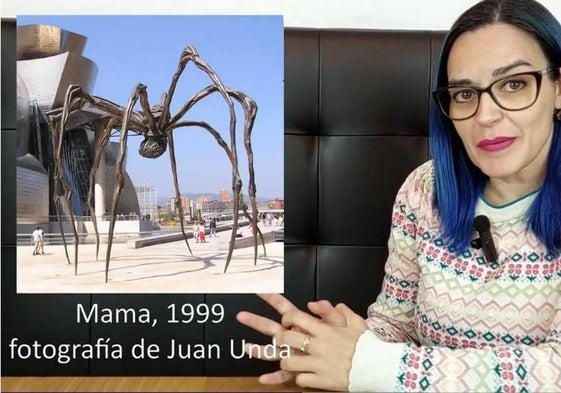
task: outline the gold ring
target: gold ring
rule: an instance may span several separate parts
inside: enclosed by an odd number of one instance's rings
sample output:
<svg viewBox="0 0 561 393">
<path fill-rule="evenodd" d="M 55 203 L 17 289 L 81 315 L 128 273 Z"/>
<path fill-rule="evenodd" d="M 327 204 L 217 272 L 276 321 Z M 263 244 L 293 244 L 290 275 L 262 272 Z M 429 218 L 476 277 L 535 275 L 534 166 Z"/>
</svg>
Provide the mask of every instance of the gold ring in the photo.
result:
<svg viewBox="0 0 561 393">
<path fill-rule="evenodd" d="M 300 347 L 300 351 L 303 353 L 308 353 L 308 348 L 310 344 L 310 338 L 307 334 L 304 339 L 303 345 Z"/>
</svg>

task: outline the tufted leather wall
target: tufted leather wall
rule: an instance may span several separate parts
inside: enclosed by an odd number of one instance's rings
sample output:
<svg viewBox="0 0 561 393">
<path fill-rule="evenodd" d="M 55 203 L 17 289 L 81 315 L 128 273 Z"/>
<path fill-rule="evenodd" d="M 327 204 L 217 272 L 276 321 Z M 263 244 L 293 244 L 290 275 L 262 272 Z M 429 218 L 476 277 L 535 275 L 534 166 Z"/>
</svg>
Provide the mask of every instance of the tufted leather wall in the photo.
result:
<svg viewBox="0 0 561 393">
<path fill-rule="evenodd" d="M 399 186 L 413 169 L 428 159 L 427 120 L 431 83 L 444 33 L 440 32 L 408 31 L 286 29 L 285 34 L 285 256 L 285 295 L 300 307 L 315 299 L 328 299 L 334 303 L 344 302 L 362 316 L 379 291 L 386 257 L 392 203 Z M 146 336 L 160 345 L 176 337 L 187 342 L 223 343 L 243 338 L 263 343 L 269 340 L 236 323 L 235 314 L 242 309 L 275 317 L 271 309 L 253 295 L 25 295 L 16 295 L 15 234 L 5 228 L 15 228 L 15 192 L 2 194 L 2 375 L 254 375 L 274 369 L 277 365 L 248 359 L 237 360 L 226 356 L 219 359 L 138 361 L 129 357 L 119 361 L 78 361 L 63 365 L 45 360 L 14 361 L 9 359 L 8 338 L 17 336 L 23 341 L 41 340 L 53 343 L 94 342 L 100 337 L 110 337 L 115 342 L 127 344 Z M 77 302 L 88 304 L 146 307 L 163 311 L 168 303 L 191 302 L 222 303 L 227 311 L 226 319 L 220 324 L 147 327 L 76 324 L 75 311 Z M 2 21 L 2 189 L 7 190 L 15 188 L 15 28 L 14 21 Z"/>
<path fill-rule="evenodd" d="M 285 36 L 285 139 L 286 239 L 286 264 L 300 263 L 315 265 L 315 297 L 345 302 L 358 313 L 365 315 L 367 307 L 379 292 L 387 250 L 392 204 L 398 189 L 409 173 L 417 166 L 428 159 L 427 129 L 430 88 L 444 34 L 440 32 L 356 30 L 313 30 L 287 29 Z M 309 249 L 305 260 L 297 261 L 289 258 L 292 249 Z M 287 274 L 285 282 L 298 279 Z"/>
</svg>

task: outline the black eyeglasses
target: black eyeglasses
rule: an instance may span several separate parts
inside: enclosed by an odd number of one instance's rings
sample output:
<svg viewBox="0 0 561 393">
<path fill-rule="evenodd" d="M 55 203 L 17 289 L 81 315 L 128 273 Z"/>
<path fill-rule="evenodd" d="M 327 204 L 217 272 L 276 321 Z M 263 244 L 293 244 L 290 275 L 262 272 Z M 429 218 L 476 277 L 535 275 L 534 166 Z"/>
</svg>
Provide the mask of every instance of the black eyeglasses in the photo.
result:
<svg viewBox="0 0 561 393">
<path fill-rule="evenodd" d="M 467 85 L 453 85 L 440 88 L 436 90 L 432 93 L 434 98 L 445 115 L 452 120 L 465 120 L 475 115 L 479 107 L 481 95 L 486 92 L 500 108 L 510 111 L 518 111 L 528 108 L 534 104 L 538 98 L 541 86 L 542 76 L 557 70 L 554 66 L 544 70 L 519 73 L 507 76 L 496 81 L 485 88 Z"/>
</svg>

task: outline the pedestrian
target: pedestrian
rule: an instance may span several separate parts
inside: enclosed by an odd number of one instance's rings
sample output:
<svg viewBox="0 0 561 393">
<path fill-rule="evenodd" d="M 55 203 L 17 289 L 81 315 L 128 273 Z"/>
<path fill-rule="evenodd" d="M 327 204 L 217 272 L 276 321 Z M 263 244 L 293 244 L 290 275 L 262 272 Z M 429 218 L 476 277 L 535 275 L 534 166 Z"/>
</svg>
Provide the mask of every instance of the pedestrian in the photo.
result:
<svg viewBox="0 0 561 393">
<path fill-rule="evenodd" d="M 209 225 L 210 229 L 210 232 L 209 237 L 216 237 L 216 235 L 217 223 L 215 218 L 212 218 Z"/>
<path fill-rule="evenodd" d="M 34 249 L 33 254 L 34 255 L 44 254 L 43 247 L 43 232 L 41 227 L 37 226 L 35 230 L 32 233 L 32 240 L 34 245 Z"/>
<path fill-rule="evenodd" d="M 199 224 L 198 230 L 199 236 L 199 241 L 202 243 L 206 243 L 205 234 L 205 222 L 203 221 L 202 220 Z"/>
<path fill-rule="evenodd" d="M 195 221 L 193 225 L 192 230 L 193 238 L 195 238 L 197 244 L 198 242 L 199 244 L 199 223 Z"/>
</svg>

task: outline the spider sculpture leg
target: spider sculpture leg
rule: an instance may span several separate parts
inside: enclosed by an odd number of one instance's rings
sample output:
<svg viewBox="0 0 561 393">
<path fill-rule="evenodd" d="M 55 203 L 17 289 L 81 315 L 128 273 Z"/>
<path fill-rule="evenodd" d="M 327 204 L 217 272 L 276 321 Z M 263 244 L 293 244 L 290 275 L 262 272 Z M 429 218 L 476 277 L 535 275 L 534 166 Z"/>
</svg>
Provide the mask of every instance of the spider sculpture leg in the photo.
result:
<svg viewBox="0 0 561 393">
<path fill-rule="evenodd" d="M 60 188 L 61 188 L 59 176 L 59 165 L 55 154 L 55 171 L 53 176 L 54 180 L 53 195 L 57 219 L 64 246 L 65 254 L 68 264 L 71 264 L 66 244 L 66 240 L 61 216 L 61 210 L 60 203 L 61 203 L 59 195 L 61 193 Z M 53 147 L 53 151 L 56 152 L 58 145 L 58 134 L 59 130 L 58 126 L 58 122 L 49 116 L 48 121 L 49 127 L 51 131 L 51 140 Z"/>
<path fill-rule="evenodd" d="M 248 153 L 248 164 L 250 168 L 249 191 L 253 214 L 253 217 L 249 215 L 246 209 L 242 209 L 246 217 L 253 222 L 253 226 L 258 230 L 254 232 L 254 264 L 256 264 L 257 256 L 257 234 L 259 235 L 263 246 L 264 254 L 266 256 L 265 242 L 261 231 L 257 225 L 257 208 L 255 200 L 255 187 L 254 180 L 253 159 L 250 140 L 257 109 L 256 103 L 250 98 L 242 92 L 232 89 L 227 88 L 226 93 L 230 96 L 238 101 L 243 108 L 245 117 L 244 128 L 244 139 Z M 241 190 L 241 180 L 239 173 L 237 162 L 237 157 L 231 150 L 218 132 L 205 122 L 197 122 L 189 121 L 177 122 L 192 106 L 210 94 L 219 91 L 220 87 L 215 85 L 211 85 L 200 91 L 187 101 L 178 113 L 171 119 L 170 123 L 175 129 L 184 126 L 196 126 L 201 127 L 210 133 L 224 150 L 231 163 L 233 170 L 234 198 L 236 194 L 235 184 L 239 181 L 239 186 Z M 227 259 L 224 272 L 226 272 L 231 259 L 235 240 L 231 240 Z M 237 229 L 237 217 L 235 217 L 233 228 L 232 239 L 235 239 L 235 233 Z M 239 202 L 233 209 L 235 215 L 239 207 Z"/>
<path fill-rule="evenodd" d="M 229 158 L 231 158 L 231 154 L 230 150 L 228 146 L 219 133 L 212 127 L 208 123 L 201 121 L 183 121 L 175 124 L 174 129 L 170 130 L 169 139 L 171 142 L 173 137 L 173 133 L 177 128 L 184 127 L 200 127 L 204 129 L 214 136 L 219 145 L 223 148 Z M 233 249 L 234 244 L 231 240 L 227 260 L 227 264 L 229 263 Z M 170 156 L 174 155 L 173 148 L 170 148 Z M 232 232 L 235 237 L 235 227 Z M 235 210 L 233 213 L 235 214 Z M 172 159 L 175 160 L 175 158 Z"/>
<path fill-rule="evenodd" d="M 188 45 L 181 54 L 177 70 L 173 77 L 169 88 L 164 100 L 161 119 L 165 120 L 169 118 L 169 107 L 174 94 L 176 85 L 182 73 L 189 62 L 193 62 L 195 66 L 207 74 L 213 83 L 217 90 L 222 96 L 228 106 L 230 119 L 229 127 L 231 144 L 229 157 L 233 167 L 237 169 L 238 165 L 238 161 L 235 138 L 236 122 L 236 116 L 233 101 L 223 83 L 219 77 L 210 66 L 207 62 L 200 58 L 196 49 L 192 46 Z M 234 193 L 233 226 L 229 253 L 226 261 L 230 261 L 233 250 L 236 233 L 238 227 L 239 205 L 241 186 L 241 179 L 236 177 L 236 173 L 233 173 L 233 181 L 232 188 Z M 168 121 L 164 128 L 169 136 L 175 124 L 187 111 L 196 101 L 189 102 L 183 106 L 181 111 Z"/>
<path fill-rule="evenodd" d="M 253 155 L 251 147 L 251 132 L 257 111 L 257 107 L 254 101 L 244 94 L 238 91 L 230 91 L 229 93 L 240 102 L 244 110 L 244 142 L 248 156 L 249 178 L 248 192 L 252 209 L 252 215 L 249 215 L 245 203 L 241 203 L 242 212 L 245 217 L 249 219 L 252 224 L 253 229 L 254 247 L 254 266 L 257 262 L 257 247 L 258 249 L 257 235 L 259 234 L 265 255 L 266 255 L 265 244 L 262 234 L 257 224 L 257 207 L 255 199 L 255 190 L 253 160 Z M 239 209 L 241 200 L 241 178 L 238 170 L 237 151 L 232 160 L 233 170 L 233 186 L 235 195 L 239 198 L 234 198 L 235 209 Z M 224 273 L 227 269 L 230 261 L 230 252 L 226 262 Z M 232 152 L 235 152 L 235 141 L 232 139 Z"/>
<path fill-rule="evenodd" d="M 66 129 L 66 125 L 69 115 L 73 112 L 82 109 L 87 103 L 110 116 L 114 118 L 113 122 L 117 121 L 122 115 L 122 108 L 112 102 L 90 95 L 83 91 L 79 85 L 70 85 L 66 92 L 64 102 L 62 107 L 50 111 L 47 115 L 50 128 L 53 147 L 55 168 L 54 175 L 54 199 L 57 217 L 64 246 L 67 260 L 70 264 L 70 259 L 68 255 L 66 239 L 61 217 L 61 199 L 65 205 L 67 213 L 70 217 L 71 224 L 73 229 L 75 242 L 75 274 L 77 274 L 78 256 L 78 236 L 75 224 L 74 212 L 70 202 L 72 191 L 66 179 L 62 162 L 62 146 Z M 135 119 L 133 126 L 138 130 L 144 127 L 142 123 Z M 99 248 L 99 242 L 96 223 L 93 224 L 96 229 L 96 238 Z M 87 199 L 91 205 L 91 194 Z M 106 126 L 107 137 L 110 132 Z M 95 153 L 99 155 L 100 151 Z"/>
<path fill-rule="evenodd" d="M 226 272 L 228 266 L 231 260 L 235 243 L 236 235 L 238 226 L 239 214 L 241 195 L 241 190 L 242 182 L 237 171 L 233 170 L 232 176 L 233 178 L 232 182 L 233 198 L 233 227 L 230 241 L 230 245 L 226 260 L 225 268 L 224 272 Z M 236 159 L 235 164 L 234 168 L 237 168 L 237 161 Z"/>
<path fill-rule="evenodd" d="M 133 112 L 133 108 L 141 96 L 146 97 L 146 85 L 138 84 L 133 90 L 123 116 L 119 147 L 119 151 L 117 156 L 115 172 L 116 176 L 111 211 L 111 216 L 108 234 L 108 242 L 106 256 L 105 283 L 108 283 L 108 275 L 111 251 L 115 226 L 117 209 L 120 197 L 125 181 L 123 166 L 126 153 L 127 140 L 130 120 Z"/>
<path fill-rule="evenodd" d="M 175 88 L 177 82 L 187 63 L 191 61 L 200 69 L 206 73 L 215 85 L 206 89 L 199 93 L 199 97 L 188 101 L 184 106 L 169 122 L 171 128 L 173 128 L 175 123 L 185 114 L 192 105 L 212 91 L 204 92 L 205 90 L 215 88 L 223 97 L 228 105 L 230 114 L 230 133 L 231 147 L 228 156 L 232 164 L 233 170 L 233 181 L 232 186 L 234 197 L 234 220 L 230 248 L 227 259 L 226 270 L 230 261 L 233 250 L 233 245 L 238 225 L 238 216 L 241 187 L 241 180 L 237 171 L 238 163 L 235 134 L 236 122 L 236 116 L 231 96 L 239 100 L 243 107 L 246 115 L 245 129 L 244 136 L 246 140 L 251 137 L 251 128 L 255 117 L 256 105 L 251 109 L 243 105 L 253 101 L 240 92 L 234 93 L 235 92 L 226 88 L 218 76 L 213 70 L 210 65 L 200 58 L 195 48 L 189 45 L 183 51 L 179 62 L 178 69 L 174 75 L 164 105 L 164 115 L 168 116 L 169 107 Z M 251 169 L 250 178 L 250 197 L 254 217 L 252 218 L 254 226 L 263 240 L 261 232 L 256 225 L 257 219 L 257 211 L 255 199 L 254 171 Z M 246 143 L 246 149 L 248 153 L 250 162 L 250 168 L 253 169 L 253 161 L 251 145 Z M 255 253 L 254 264 L 256 264 L 257 256 L 257 243 L 255 230 L 254 233 Z M 253 113 L 253 116 L 249 121 L 248 114 Z M 265 248 L 264 241 L 262 240 L 263 247 Z M 242 94 L 247 100 L 242 99 Z"/>
<path fill-rule="evenodd" d="M 177 171 L 174 146 L 173 133 L 169 132 L 167 136 L 168 140 L 169 151 L 171 167 L 173 178 L 175 190 L 177 205 L 179 213 L 181 230 L 186 244 L 190 252 L 191 256 L 194 256 L 188 242 L 187 237 L 184 226 L 184 211 L 182 203 L 177 175 Z"/>
<path fill-rule="evenodd" d="M 208 123 L 200 121 L 185 121 L 176 124 L 176 128 L 194 126 L 201 127 L 207 131 L 215 138 L 217 142 L 223 149 L 230 159 L 232 155 L 228 146 L 219 133 L 212 127 Z M 263 244 L 264 255 L 266 256 L 265 244 L 262 232 L 256 224 L 256 220 L 253 219 L 257 217 L 257 213 L 256 204 L 253 208 L 253 216 L 249 215 L 246 207 L 242 204 L 242 210 L 244 214 L 253 224 L 257 231 L 254 230 L 254 256 L 255 258 L 254 265 L 256 264 L 257 252 L 257 245 L 258 245 L 256 236 L 259 234 L 261 241 L 262 246 Z M 224 272 L 226 272 L 230 262 L 234 246 L 234 242 L 230 240 L 230 245 L 228 255 L 226 261 Z M 234 183 L 238 182 L 241 189 L 241 180 L 238 169 L 233 163 L 233 180 Z M 233 234 L 235 235 L 235 229 L 233 229 Z"/>
<path fill-rule="evenodd" d="M 51 127 L 55 165 L 54 182 L 54 198 L 57 217 L 60 226 L 67 259 L 69 261 L 65 237 L 61 219 L 60 200 L 62 198 L 64 204 L 72 227 L 74 238 L 74 252 L 75 274 L 77 274 L 78 264 L 78 242 L 79 244 L 74 212 L 70 201 L 72 197 L 72 190 L 67 181 L 64 172 L 62 161 L 62 149 L 66 131 L 66 123 L 71 112 L 83 106 L 84 102 L 83 98 L 80 93 L 82 89 L 76 85 L 72 85 L 67 89 L 63 106 L 61 111 L 55 111 L 55 114 L 49 115 Z"/>
<path fill-rule="evenodd" d="M 96 177 L 101 161 L 104 159 L 104 153 L 108 144 L 111 132 L 117 120 L 117 117 L 112 117 L 107 121 L 101 134 L 98 136 L 95 151 L 96 152 L 89 176 L 89 184 L 87 200 L 87 210 L 92 218 L 92 221 L 96 238 L 96 260 L 98 260 L 100 243 L 99 232 L 97 224 L 97 220 L 94 203 L 94 193 Z"/>
<path fill-rule="evenodd" d="M 254 266 L 257 262 L 257 233 L 259 233 L 261 239 L 265 257 L 266 255 L 265 243 L 261 232 L 257 224 L 258 220 L 258 213 L 256 199 L 255 172 L 253 162 L 253 154 L 251 142 L 251 134 L 256 116 L 257 112 L 257 106 L 255 102 L 242 92 L 236 92 L 237 96 L 236 97 L 241 104 L 244 110 L 244 143 L 248 159 L 248 170 L 249 174 L 248 187 L 248 193 L 252 210 L 252 214 L 250 218 L 245 208 L 244 211 L 244 215 L 252 221 L 254 232 L 253 230 L 254 244 Z"/>
</svg>

